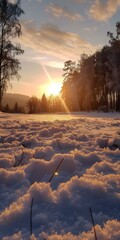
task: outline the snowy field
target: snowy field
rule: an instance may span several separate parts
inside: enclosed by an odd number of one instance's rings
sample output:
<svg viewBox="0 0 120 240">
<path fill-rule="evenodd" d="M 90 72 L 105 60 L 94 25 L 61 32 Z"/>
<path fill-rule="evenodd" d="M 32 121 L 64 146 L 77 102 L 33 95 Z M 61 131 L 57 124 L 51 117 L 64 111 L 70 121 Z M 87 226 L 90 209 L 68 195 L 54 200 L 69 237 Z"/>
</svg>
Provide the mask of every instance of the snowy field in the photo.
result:
<svg viewBox="0 0 120 240">
<path fill-rule="evenodd" d="M 89 209 L 91 206 L 96 227 L 97 236 L 98 240 L 120 240 L 120 143 L 120 113 L 82 113 L 71 115 L 65 115 L 61 114 L 55 115 L 17 115 L 0 113 L 0 239 L 5 240 L 26 240 L 31 239 L 38 240 L 95 240 L 94 236 L 91 218 Z M 30 209 L 33 198 L 33 215 L 32 219 L 33 227 L 33 234 L 30 239 Z M 58 175 L 55 175 L 49 184 L 49 180 L 52 174 L 62 159 L 64 159 L 58 171 Z"/>
</svg>

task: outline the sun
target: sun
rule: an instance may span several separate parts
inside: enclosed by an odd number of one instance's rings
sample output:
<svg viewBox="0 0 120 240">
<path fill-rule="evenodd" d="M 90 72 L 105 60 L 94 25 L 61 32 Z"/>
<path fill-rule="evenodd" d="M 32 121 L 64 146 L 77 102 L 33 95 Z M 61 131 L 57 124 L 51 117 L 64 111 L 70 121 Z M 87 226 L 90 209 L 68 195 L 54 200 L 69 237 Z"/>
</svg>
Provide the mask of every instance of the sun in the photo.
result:
<svg viewBox="0 0 120 240">
<path fill-rule="evenodd" d="M 57 82 L 53 82 L 49 85 L 48 90 L 49 95 L 54 95 L 55 96 L 59 95 L 61 90 L 62 84 L 63 83 Z"/>
</svg>

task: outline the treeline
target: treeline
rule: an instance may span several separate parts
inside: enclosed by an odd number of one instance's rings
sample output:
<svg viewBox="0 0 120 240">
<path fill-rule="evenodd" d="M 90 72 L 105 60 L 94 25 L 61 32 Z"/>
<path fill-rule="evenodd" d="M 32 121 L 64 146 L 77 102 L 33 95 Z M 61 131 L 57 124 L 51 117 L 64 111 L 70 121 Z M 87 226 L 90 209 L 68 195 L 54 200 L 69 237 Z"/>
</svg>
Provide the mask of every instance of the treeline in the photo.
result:
<svg viewBox="0 0 120 240">
<path fill-rule="evenodd" d="M 112 109 L 120 112 L 120 22 L 116 22 L 116 36 L 114 37 L 113 33 L 109 32 L 107 34 L 109 38 L 109 45 L 104 47 L 100 50 L 93 54 L 94 55 L 89 56 L 85 54 L 82 55 L 81 60 L 76 62 L 71 60 L 65 62 L 63 72 L 64 70 L 63 79 L 64 77 L 63 85 L 61 93 L 66 105 L 70 111 L 96 110 L 102 110 L 107 111 Z"/>
<path fill-rule="evenodd" d="M 2 112 L 13 113 L 26 113 L 26 111 L 24 107 L 19 106 L 17 102 L 16 102 L 13 107 L 10 107 L 8 103 L 4 106 L 1 106 L 1 108 Z"/>
<path fill-rule="evenodd" d="M 47 98 L 45 94 L 43 94 L 41 99 L 38 98 L 34 96 L 29 99 L 27 104 L 28 112 L 29 113 L 51 113 L 64 111 L 64 106 L 63 108 L 62 102 L 60 96 L 52 96 L 51 94 L 51 96 Z"/>
<path fill-rule="evenodd" d="M 4 106 L 2 106 L 2 110 L 3 112 L 12 113 L 27 113 L 31 114 L 36 113 L 49 113 L 60 112 L 64 112 L 65 110 L 62 103 L 60 96 L 54 96 L 52 95 L 48 97 L 47 98 L 45 94 L 43 94 L 41 98 L 38 98 L 35 96 L 30 97 L 27 103 L 27 107 L 26 105 L 25 108 L 18 105 L 17 101 L 12 108 L 10 108 L 8 103 Z"/>
</svg>

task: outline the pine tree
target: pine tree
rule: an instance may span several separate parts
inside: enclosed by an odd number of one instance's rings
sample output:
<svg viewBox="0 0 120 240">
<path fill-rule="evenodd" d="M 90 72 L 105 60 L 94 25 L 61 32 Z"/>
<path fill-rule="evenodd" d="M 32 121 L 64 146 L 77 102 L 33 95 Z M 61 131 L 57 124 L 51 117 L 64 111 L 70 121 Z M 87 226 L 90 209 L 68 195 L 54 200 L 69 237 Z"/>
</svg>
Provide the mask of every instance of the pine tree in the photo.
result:
<svg viewBox="0 0 120 240">
<path fill-rule="evenodd" d="M 43 94 L 41 100 L 41 108 L 42 112 L 48 112 L 48 103 L 47 98 L 45 94 Z"/>
</svg>

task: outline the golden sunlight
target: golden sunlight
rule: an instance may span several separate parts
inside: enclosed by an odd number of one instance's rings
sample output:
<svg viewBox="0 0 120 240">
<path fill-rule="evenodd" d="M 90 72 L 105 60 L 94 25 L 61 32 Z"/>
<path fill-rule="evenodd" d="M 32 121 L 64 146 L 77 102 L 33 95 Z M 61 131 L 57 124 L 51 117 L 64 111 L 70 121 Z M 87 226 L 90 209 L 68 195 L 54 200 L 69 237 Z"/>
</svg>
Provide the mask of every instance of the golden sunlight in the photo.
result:
<svg viewBox="0 0 120 240">
<path fill-rule="evenodd" d="M 55 176 L 58 176 L 58 172 L 55 172 Z"/>
<path fill-rule="evenodd" d="M 52 82 L 48 87 L 48 94 L 50 95 L 54 95 L 55 96 L 59 95 L 60 91 L 61 91 L 62 83 L 58 82 Z"/>
</svg>

